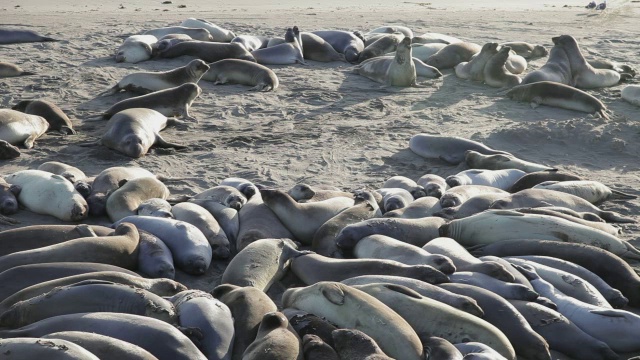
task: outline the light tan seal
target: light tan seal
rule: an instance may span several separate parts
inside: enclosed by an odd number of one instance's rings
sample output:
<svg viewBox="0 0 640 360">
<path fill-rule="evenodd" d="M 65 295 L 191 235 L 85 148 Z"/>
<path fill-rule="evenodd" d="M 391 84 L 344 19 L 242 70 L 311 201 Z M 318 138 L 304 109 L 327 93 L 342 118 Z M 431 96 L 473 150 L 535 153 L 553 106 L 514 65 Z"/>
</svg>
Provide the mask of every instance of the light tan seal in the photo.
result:
<svg viewBox="0 0 640 360">
<path fill-rule="evenodd" d="M 470 79 L 476 81 L 484 81 L 484 68 L 490 58 L 494 55 L 498 53 L 498 43 L 485 43 L 479 53 L 472 58 L 469 62 L 462 62 L 455 66 L 455 72 L 456 76 L 462 79 Z"/>
<path fill-rule="evenodd" d="M 150 35 L 154 36 L 159 39 L 165 36 L 173 34 L 184 34 L 190 37 L 195 40 L 204 41 L 213 41 L 213 37 L 207 29 L 202 28 L 179 26 L 174 26 L 170 27 L 166 27 L 148 30 L 143 35 Z"/>
<path fill-rule="evenodd" d="M 249 61 L 238 59 L 225 59 L 209 64 L 210 68 L 201 79 L 208 81 L 212 81 L 214 85 L 225 84 L 240 84 L 250 86 L 254 86 L 249 90 L 256 91 L 272 91 L 277 89 L 279 85 L 279 81 L 277 75 L 270 69 L 265 66 Z"/>
<path fill-rule="evenodd" d="M 0 78 L 23 76 L 34 75 L 37 73 L 26 71 L 14 64 L 6 62 L 0 62 Z"/>
<path fill-rule="evenodd" d="M 417 86 L 416 79 L 416 68 L 411 55 L 410 39 L 406 37 L 398 44 L 395 57 L 391 58 L 384 57 L 382 58 L 372 58 L 361 63 L 355 68 L 354 72 L 372 80 L 388 86 L 397 86 L 402 87 Z"/>
<path fill-rule="evenodd" d="M 150 35 L 134 35 L 127 38 L 117 50 L 115 56 L 115 61 L 117 62 L 136 63 L 148 60 L 151 58 L 153 52 L 152 47 L 157 41 L 157 37 Z"/>
<path fill-rule="evenodd" d="M 621 94 L 622 99 L 628 102 L 633 105 L 640 106 L 640 86 L 638 85 L 630 85 L 626 86 L 622 89 Z"/>
<path fill-rule="evenodd" d="M 76 134 L 71 121 L 65 113 L 57 106 L 50 101 L 42 100 L 24 100 L 17 103 L 12 109 L 29 114 L 43 117 L 49 124 L 49 130 L 59 131 L 60 133 L 69 135 Z"/>
<path fill-rule="evenodd" d="M 244 360 L 303 360 L 304 358 L 301 341 L 296 332 L 289 328 L 289 322 L 284 314 L 277 312 L 271 312 L 264 315 L 259 327 L 256 338 L 245 351 L 242 358 Z"/>
<path fill-rule="evenodd" d="M 211 41 L 216 42 L 229 42 L 236 36 L 232 31 L 225 29 L 210 22 L 202 19 L 188 18 L 181 23 L 181 26 L 196 28 L 202 28 L 208 30 L 212 37 Z"/>
<path fill-rule="evenodd" d="M 502 47 L 496 54 L 489 58 L 484 67 L 484 80 L 487 85 L 498 88 L 518 86 L 522 81 L 522 79 L 516 75 L 512 74 L 505 66 L 506 62 L 510 55 L 511 48 L 507 47 Z"/>
<path fill-rule="evenodd" d="M 143 177 L 130 180 L 123 184 L 108 197 L 106 204 L 106 212 L 113 223 L 125 217 L 138 214 L 138 208 L 144 201 L 155 198 L 166 199 L 169 195 L 169 190 L 165 185 L 154 177 Z"/>
<path fill-rule="evenodd" d="M 540 171 L 553 171 L 558 170 L 555 168 L 519 159 L 512 155 L 503 154 L 489 155 L 485 155 L 469 149 L 465 154 L 465 161 L 470 168 L 494 170 L 509 169 L 518 169 L 528 173 Z"/>
<path fill-rule="evenodd" d="M 440 70 L 452 68 L 462 62 L 469 61 L 473 56 L 481 51 L 481 46 L 473 43 L 461 42 L 456 42 L 448 45 L 433 55 L 429 57 L 425 63 L 430 66 L 435 67 Z"/>
<path fill-rule="evenodd" d="M 30 150 L 34 145 L 35 140 L 44 134 L 47 130 L 49 126 L 48 122 L 43 117 L 39 116 L 26 114 L 15 110 L 5 109 L 0 109 L 0 139 L 12 145 L 21 145 Z"/>
<path fill-rule="evenodd" d="M 526 59 L 532 59 L 546 56 L 548 55 L 548 51 L 544 46 L 540 45 L 536 45 L 524 42 L 507 42 L 499 45 L 502 46 L 508 46 L 517 54 L 521 56 Z"/>
</svg>

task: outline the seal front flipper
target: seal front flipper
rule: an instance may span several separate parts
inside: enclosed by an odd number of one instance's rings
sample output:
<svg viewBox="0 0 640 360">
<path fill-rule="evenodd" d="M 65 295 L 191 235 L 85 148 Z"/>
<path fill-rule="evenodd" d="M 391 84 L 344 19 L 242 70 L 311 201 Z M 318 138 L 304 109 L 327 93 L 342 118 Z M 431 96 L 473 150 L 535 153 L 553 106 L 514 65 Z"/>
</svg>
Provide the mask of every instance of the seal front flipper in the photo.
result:
<svg viewBox="0 0 640 360">
<path fill-rule="evenodd" d="M 603 316 L 610 317 L 624 318 L 627 316 L 620 310 L 608 309 L 604 309 L 602 310 L 589 310 L 589 313 Z"/>
<path fill-rule="evenodd" d="M 187 146 L 178 144 L 171 143 L 166 141 L 158 134 L 156 134 L 156 140 L 154 144 L 156 146 L 162 148 L 187 149 Z"/>
</svg>

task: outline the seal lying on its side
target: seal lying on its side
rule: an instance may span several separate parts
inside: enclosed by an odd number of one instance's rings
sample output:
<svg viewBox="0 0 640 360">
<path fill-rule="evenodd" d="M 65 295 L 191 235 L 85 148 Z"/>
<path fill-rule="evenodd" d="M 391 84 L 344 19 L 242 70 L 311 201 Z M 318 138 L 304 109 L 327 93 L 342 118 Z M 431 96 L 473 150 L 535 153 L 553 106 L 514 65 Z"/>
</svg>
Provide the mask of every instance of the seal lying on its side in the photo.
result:
<svg viewBox="0 0 640 360">
<path fill-rule="evenodd" d="M 214 82 L 214 85 L 223 84 L 238 84 L 255 86 L 249 90 L 269 91 L 277 89 L 279 85 L 279 80 L 275 73 L 267 67 L 257 63 L 239 59 L 225 59 L 209 64 L 209 69 L 201 79 Z"/>
</svg>

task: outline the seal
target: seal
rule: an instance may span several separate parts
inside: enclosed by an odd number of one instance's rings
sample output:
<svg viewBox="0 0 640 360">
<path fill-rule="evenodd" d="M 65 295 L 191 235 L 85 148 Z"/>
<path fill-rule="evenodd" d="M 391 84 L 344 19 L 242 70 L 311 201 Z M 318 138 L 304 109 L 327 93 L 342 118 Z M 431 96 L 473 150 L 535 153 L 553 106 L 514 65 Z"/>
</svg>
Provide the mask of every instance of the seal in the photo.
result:
<svg viewBox="0 0 640 360">
<path fill-rule="evenodd" d="M 526 174 L 524 171 L 517 169 L 504 169 L 498 170 L 476 169 L 472 169 L 463 171 L 455 175 L 450 176 L 446 178 L 447 184 L 451 187 L 474 185 L 487 186 L 492 187 L 506 191 L 519 179 Z"/>
<path fill-rule="evenodd" d="M 285 291 L 282 300 L 283 306 L 296 308 L 325 318 L 339 327 L 360 330 L 373 338 L 385 353 L 399 360 L 423 359 L 423 350 L 419 338 L 408 322 L 376 298 L 364 292 L 340 283 L 330 282 L 321 282 L 302 288 L 292 288 Z M 334 342 L 337 347 L 340 340 L 334 337 Z"/>
<path fill-rule="evenodd" d="M 509 169 L 519 169 L 528 173 L 539 171 L 556 171 L 557 169 L 543 165 L 522 160 L 510 154 L 506 154 L 486 155 L 476 151 L 468 150 L 465 154 L 465 161 L 470 168 L 494 170 Z"/>
<path fill-rule="evenodd" d="M 381 209 L 382 213 L 399 209 L 403 208 L 407 206 L 414 201 L 412 194 L 408 191 L 402 188 L 382 188 L 375 191 L 382 196 L 382 203 Z"/>
<path fill-rule="evenodd" d="M 506 46 L 510 47 L 512 51 L 526 59 L 533 59 L 542 57 L 547 56 L 549 52 L 544 46 L 540 45 L 536 45 L 524 42 L 507 42 L 499 45 L 502 46 Z"/>
<path fill-rule="evenodd" d="M 16 358 L 33 359 L 70 360 L 99 360 L 99 358 L 84 348 L 72 342 L 60 339 L 40 339 L 36 337 L 23 337 L 16 339 L 3 339 L 0 343 L 0 350 L 4 354 L 10 354 Z"/>
<path fill-rule="evenodd" d="M 511 99 L 517 101 L 529 102 L 533 109 L 540 105 L 545 105 L 594 114 L 598 115 L 605 119 L 609 119 L 607 107 L 599 100 L 595 97 L 583 91 L 567 85 L 549 81 L 540 81 L 532 83 L 516 86 L 509 90 L 505 95 Z"/>
<path fill-rule="evenodd" d="M 546 181 L 566 181 L 583 180 L 577 176 L 556 171 L 540 171 L 526 174 L 513 184 L 513 185 L 508 191 L 513 194 L 522 190 L 531 188 L 536 185 Z"/>
<path fill-rule="evenodd" d="M 498 88 L 511 87 L 518 85 L 522 82 L 522 79 L 516 75 L 511 73 L 505 66 L 506 62 L 510 55 L 511 48 L 507 47 L 502 47 L 497 53 L 488 59 L 484 67 L 484 80 L 487 85 Z"/>
<path fill-rule="evenodd" d="M 464 343 L 458 343 L 454 345 L 456 349 L 460 352 L 470 360 L 478 360 L 495 359 L 504 360 L 505 358 L 500 354 L 494 350 L 490 347 L 482 343 L 478 342 L 466 342 Z M 549 354 L 548 359 L 551 359 L 551 354 Z"/>
<path fill-rule="evenodd" d="M 174 205 L 171 210 L 176 220 L 187 222 L 197 227 L 205 236 L 211 246 L 213 258 L 220 259 L 225 259 L 229 257 L 231 253 L 230 244 L 227 236 L 211 213 L 201 206 L 194 203 L 186 202 Z"/>
<path fill-rule="evenodd" d="M 301 32 L 300 34 L 302 41 L 304 58 L 315 61 L 326 62 L 341 61 L 346 62 L 345 56 L 337 51 L 327 42 L 318 35 L 308 32 Z"/>
<path fill-rule="evenodd" d="M 414 59 L 418 59 L 424 62 L 426 62 L 428 58 L 447 46 L 447 44 L 436 43 L 424 44 L 416 43 L 413 41 L 415 38 L 412 41 L 412 55 Z"/>
<path fill-rule="evenodd" d="M 212 250 L 206 238 L 199 229 L 188 223 L 172 219 L 143 216 L 128 216 L 113 224 L 114 227 L 124 223 L 131 223 L 141 230 L 147 231 L 161 239 L 170 249 L 176 264 L 179 268 L 188 273 L 194 275 L 199 275 L 205 273 L 211 263 L 212 255 Z"/>
<path fill-rule="evenodd" d="M 304 358 L 301 341 L 297 334 L 289 329 L 289 322 L 284 314 L 277 312 L 271 312 L 264 315 L 257 332 L 256 339 L 247 348 L 243 355 L 243 359 L 250 360 L 303 360 Z"/>
<path fill-rule="evenodd" d="M 425 63 L 430 66 L 435 67 L 440 70 L 452 68 L 462 62 L 468 62 L 472 56 L 480 52 L 482 47 L 474 43 L 462 42 L 457 42 L 448 45 L 433 55 L 429 57 Z"/>
<path fill-rule="evenodd" d="M 534 301 L 540 296 L 537 293 L 525 285 L 501 281 L 481 273 L 465 271 L 452 274 L 450 277 L 452 283 L 456 283 L 470 285 L 485 289 L 506 299 L 512 299 Z"/>
<path fill-rule="evenodd" d="M 114 94 L 122 90 L 144 94 L 176 87 L 186 83 L 197 83 L 209 69 L 209 65 L 199 59 L 191 60 L 187 65 L 175 69 L 163 72 L 140 72 L 127 75 L 114 86 L 102 94 L 106 95 Z"/>
<path fill-rule="evenodd" d="M 558 207 L 539 207 L 537 208 L 526 208 L 514 209 L 515 211 L 526 214 L 537 214 L 553 216 L 561 218 L 597 229 L 616 236 L 621 234 L 621 229 L 609 223 L 607 223 L 596 215 L 589 213 L 583 213 L 590 215 L 588 217 L 569 209 Z M 596 218 L 589 220 L 585 218 L 589 218 L 592 216 Z"/>
<path fill-rule="evenodd" d="M 239 214 L 235 209 L 222 204 L 215 200 L 207 199 L 192 199 L 188 201 L 199 205 L 208 211 L 213 216 L 224 232 L 231 245 L 236 243 L 240 225 L 239 222 Z"/>
<path fill-rule="evenodd" d="M 216 287 L 210 294 L 226 305 L 230 310 L 233 317 L 233 321 L 235 332 L 235 337 L 233 343 L 232 360 L 241 360 L 245 351 L 256 338 L 260 324 L 265 314 L 277 311 L 277 307 L 269 297 L 262 291 L 253 287 L 241 287 L 229 284 L 223 284 Z"/>
<path fill-rule="evenodd" d="M 271 47 L 252 51 L 251 54 L 259 64 L 285 65 L 290 64 L 298 64 L 307 65 L 304 60 L 303 51 L 301 45 L 296 38 L 293 28 L 288 28 L 285 37 L 285 42 Z"/>
<path fill-rule="evenodd" d="M 174 305 L 179 316 L 179 325 L 184 328 L 197 328 L 202 335 L 199 348 L 208 359 L 214 358 L 224 360 L 231 359 L 232 353 L 234 334 L 233 318 L 230 309 L 223 303 L 209 294 L 199 290 L 186 290 L 172 297 L 170 300 Z"/>
<path fill-rule="evenodd" d="M 494 202 L 505 196 L 505 193 L 494 193 L 478 194 L 466 200 L 457 206 L 443 208 L 439 205 L 439 209 L 434 209 L 435 211 L 429 216 L 436 216 L 449 220 L 465 218 L 489 209 Z M 449 201 L 461 201 L 457 194 L 449 198 Z"/>
<path fill-rule="evenodd" d="M 422 337 L 421 340 L 425 349 L 425 359 L 438 359 L 461 360 L 463 359 L 463 356 L 457 348 L 452 344 L 448 341 L 444 339 L 439 337 L 430 336 L 428 337 Z"/>
<path fill-rule="evenodd" d="M 223 59 L 209 65 L 210 68 L 201 79 L 214 82 L 214 85 L 227 84 L 240 84 L 249 86 L 253 86 L 250 91 L 272 91 L 277 89 L 279 85 L 279 81 L 277 75 L 270 69 L 265 66 L 250 61 L 235 59 Z"/>
<path fill-rule="evenodd" d="M 223 185 L 218 185 L 197 194 L 192 199 L 205 200 L 212 200 L 224 206 L 237 210 L 241 209 L 247 201 L 246 197 L 235 187 Z"/>
<path fill-rule="evenodd" d="M 101 226 L 94 225 L 92 226 L 83 224 L 81 225 L 32 225 L 0 232 L 0 256 L 2 256 L 13 253 L 61 243 L 78 238 L 100 236 L 107 236 L 113 233 L 113 229 Z"/>
<path fill-rule="evenodd" d="M 116 229 L 113 236 L 99 237 L 89 237 L 70 240 L 62 243 L 29 250 L 22 251 L 6 255 L 0 258 L 0 271 L 4 271 L 17 266 L 31 264 L 61 262 L 79 262 L 83 261 L 114 265 L 129 269 L 135 269 L 137 264 L 139 237 L 136 227 L 130 224 L 123 224 Z"/>
<path fill-rule="evenodd" d="M 206 20 L 192 18 L 188 18 L 181 23 L 181 26 L 196 28 L 203 28 L 208 30 L 212 37 L 211 41 L 216 42 L 230 42 L 234 37 L 235 39 L 235 34 L 231 31 L 220 27 Z"/>
<path fill-rule="evenodd" d="M 440 199 L 440 204 L 442 208 L 456 207 L 477 196 L 492 194 L 496 194 L 498 199 L 509 195 L 509 193 L 496 187 L 484 185 L 459 185 L 449 189 L 444 193 Z M 462 178 L 454 177 L 448 177 L 449 182 L 453 185 L 460 183 L 458 180 Z"/>
<path fill-rule="evenodd" d="M 108 358 L 111 356 L 123 360 L 158 360 L 155 356 L 140 347 L 127 342 L 110 337 L 89 332 L 73 331 L 57 332 L 43 336 L 42 339 L 58 339 L 71 342 L 87 350 L 100 358 Z"/>
<path fill-rule="evenodd" d="M 385 235 L 404 242 L 421 247 L 431 240 L 439 237 L 439 228 L 447 222 L 444 219 L 436 217 L 428 217 L 426 218 L 413 219 L 391 218 L 375 218 L 348 225 L 342 229 L 336 238 L 336 244 L 343 249 L 350 249 L 356 246 L 357 242 L 364 237 L 376 234 Z"/>
<path fill-rule="evenodd" d="M 46 171 L 63 177 L 70 181 L 81 195 L 86 198 L 91 194 L 92 187 L 89 183 L 85 174 L 78 168 L 60 162 L 50 161 L 51 162 L 46 162 L 40 165 L 37 169 L 38 170 Z"/>
<path fill-rule="evenodd" d="M 304 183 L 300 183 L 295 185 L 290 189 L 287 192 L 294 200 L 301 203 L 321 201 L 337 197 L 355 198 L 353 193 L 345 192 L 337 188 L 333 189 L 325 189 L 323 185 L 313 186 Z"/>
<path fill-rule="evenodd" d="M 51 42 L 60 41 L 53 38 L 40 35 L 33 31 L 29 30 L 23 30 L 2 28 L 0 31 L 0 44 L 15 44 L 19 43 L 42 42 Z"/>
<path fill-rule="evenodd" d="M 128 216 L 136 215 L 140 206 L 144 201 L 155 198 L 166 199 L 169 195 L 169 190 L 165 185 L 154 177 L 142 177 L 127 181 L 119 188 L 110 194 L 106 203 L 106 211 L 111 221 L 116 222 L 121 219 Z"/>
<path fill-rule="evenodd" d="M 628 102 L 633 105 L 640 106 L 640 86 L 636 85 L 630 85 L 626 86 L 622 89 L 621 94 L 622 99 Z"/>
<path fill-rule="evenodd" d="M 195 57 L 209 63 L 231 58 L 240 59 L 251 61 L 256 61 L 251 54 L 244 46 L 238 43 L 219 43 L 193 40 L 170 44 L 170 46 L 158 48 L 157 56 L 161 58 L 174 58 L 186 55 Z"/>
<path fill-rule="evenodd" d="M 387 275 L 402 276 L 416 279 L 435 284 L 448 281 L 448 277 L 441 272 L 430 266 L 426 265 L 405 265 L 396 261 L 375 259 L 334 259 L 315 254 L 304 254 L 293 259 L 291 263 L 291 271 L 306 284 L 309 285 L 324 281 L 341 281 L 353 277 L 364 275 Z"/>
<path fill-rule="evenodd" d="M 6 182 L 4 178 L 0 177 L 0 214 L 6 215 L 10 215 L 14 214 L 18 212 L 18 197 L 22 189 L 22 187 L 18 185 L 13 185 Z M 0 235 L 0 239 L 3 237 Z"/>
<path fill-rule="evenodd" d="M 233 178 L 227 178 L 222 181 L 219 185 L 225 185 L 234 187 L 244 194 L 247 199 L 251 199 L 252 196 L 258 193 L 258 189 L 251 181 L 241 178 L 237 178 L 231 177 Z"/>
<path fill-rule="evenodd" d="M 620 73 L 625 73 L 630 75 L 634 78 L 637 73 L 636 69 L 628 65 L 615 62 L 608 59 L 592 59 L 587 61 L 591 66 L 597 69 L 608 69 L 613 70 Z"/>
<path fill-rule="evenodd" d="M 438 175 L 434 174 L 425 174 L 418 179 L 416 183 L 424 188 L 426 196 L 438 198 L 439 199 L 446 190 L 448 185 L 446 183 L 445 179 Z"/>
<path fill-rule="evenodd" d="M 324 342 L 321 338 L 316 335 L 309 334 L 304 336 L 302 340 L 303 344 L 303 351 L 305 359 L 314 360 L 339 360 L 339 357 L 335 350 L 328 344 Z"/>
<path fill-rule="evenodd" d="M 286 271 L 290 264 L 292 259 L 305 253 L 298 250 L 298 246 L 291 239 L 261 239 L 250 244 L 240 251 L 231 261 L 225 269 L 220 282 L 240 286 L 252 286 L 258 288 L 266 293 L 273 284 L 284 276 Z"/>
<path fill-rule="evenodd" d="M 111 192 L 117 190 L 120 186 L 123 180 L 130 180 L 141 177 L 154 177 L 155 175 L 144 169 L 136 167 L 112 167 L 104 170 L 93 179 L 91 194 L 87 199 L 90 214 L 94 216 L 101 216 L 106 214 L 106 205 L 107 199 Z"/>
<path fill-rule="evenodd" d="M 351 63 L 354 63 L 358 61 L 359 54 L 363 51 L 365 47 L 363 39 L 351 32 L 335 30 L 323 30 L 311 32 L 314 34 L 319 36 L 327 42 L 338 52 L 345 55 L 346 60 Z"/>
<path fill-rule="evenodd" d="M 363 332 L 355 329 L 336 329 L 332 334 L 336 349 L 340 359 L 367 360 L 367 359 L 386 360 L 392 360 L 393 358 L 387 356 L 378 345 L 375 340 Z"/>
<path fill-rule="evenodd" d="M 161 90 L 148 94 L 134 97 L 123 100 L 115 104 L 102 114 L 104 119 L 109 119 L 117 113 L 127 109 L 140 108 L 152 109 L 167 117 L 179 116 L 186 120 L 192 120 L 198 122 L 196 118 L 192 117 L 189 113 L 189 109 L 196 98 L 202 93 L 202 89 L 194 83 L 186 83 L 177 87 Z"/>
<path fill-rule="evenodd" d="M 43 117 L 34 115 L 25 114 L 18 111 L 7 109 L 0 109 L 0 140 L 3 140 L 13 145 L 22 145 L 28 149 L 33 148 L 35 140 L 44 134 L 47 130 L 49 126 L 48 122 Z"/>
<path fill-rule="evenodd" d="M 551 48 L 547 62 L 542 67 L 527 74 L 524 78 L 522 82 L 523 85 L 542 81 L 549 81 L 569 85 L 573 85 L 572 68 L 567 53 L 560 45 L 556 44 L 557 40 L 553 40 L 555 45 Z"/>
<path fill-rule="evenodd" d="M 14 64 L 6 62 L 0 62 L 0 78 L 10 77 L 25 76 L 34 75 L 37 73 L 26 71 Z"/>
<path fill-rule="evenodd" d="M 160 278 L 175 279 L 175 269 L 171 252 L 164 242 L 154 235 L 145 231 L 139 230 L 140 241 L 138 259 L 138 271 L 147 276 L 153 278 Z"/>
<path fill-rule="evenodd" d="M 462 42 L 462 40 L 451 36 L 438 33 L 426 33 L 419 36 L 414 36 L 412 40 L 414 43 L 423 44 L 430 44 L 434 43 L 447 44 L 445 45 Z"/>
<path fill-rule="evenodd" d="M 78 221 L 87 217 L 88 213 L 88 205 L 82 195 L 77 192 L 72 184 L 63 177 L 39 170 L 22 170 L 5 177 L 7 183 L 20 186 L 21 190 L 18 196 L 18 201 L 30 211 L 40 214 L 51 215 L 63 221 Z"/>
<path fill-rule="evenodd" d="M 517 55 L 512 49 L 505 63 L 505 68 L 512 74 L 521 74 L 527 69 L 528 65 L 527 61 L 523 56 Z"/>
<path fill-rule="evenodd" d="M 185 149 L 187 146 L 166 142 L 159 133 L 159 132 L 165 128 L 169 122 L 167 117 L 152 109 L 136 108 L 124 110 L 114 115 L 106 124 L 106 130 L 100 141 L 101 144 L 132 158 L 138 158 L 144 156 L 152 146 L 163 148 Z"/>
<path fill-rule="evenodd" d="M 536 185 L 532 188 L 546 189 L 568 193 L 582 198 L 594 204 L 609 200 L 625 200 L 636 199 L 637 196 L 624 193 L 617 190 L 613 190 L 600 182 L 594 181 L 580 180 L 582 181 L 547 181 Z"/>
<path fill-rule="evenodd" d="M 316 336 L 324 342 L 330 347 L 334 346 L 333 340 L 331 334 L 332 331 L 336 329 L 336 326 L 324 319 L 313 314 L 310 314 L 304 311 L 292 308 L 285 308 L 282 312 L 288 319 L 291 326 L 298 334 L 300 336 L 304 337 L 308 335 Z"/>
<path fill-rule="evenodd" d="M 402 87 L 417 86 L 416 79 L 416 68 L 411 55 L 410 39 L 406 37 L 398 44 L 395 57 L 391 58 L 384 57 L 382 58 L 372 58 L 361 63 L 355 68 L 354 72 L 372 80 L 390 86 L 397 86 Z"/>
<path fill-rule="evenodd" d="M 365 47 L 365 49 L 359 54 L 358 61 L 362 62 L 375 57 L 381 56 L 388 53 L 395 51 L 400 43 L 406 36 L 401 33 L 392 33 L 381 37 Z M 409 38 L 408 42 L 408 46 L 410 47 L 411 39 Z"/>
<path fill-rule="evenodd" d="M 240 251 L 248 245 L 253 242 L 260 239 L 275 238 L 285 238 L 294 239 L 293 235 L 282 223 L 269 207 L 265 205 L 259 192 L 256 192 L 238 212 L 239 224 L 239 229 L 237 235 L 236 250 Z"/>
<path fill-rule="evenodd" d="M 421 133 L 412 136 L 409 142 L 409 148 L 416 154 L 422 157 L 440 159 L 448 163 L 457 165 L 465 160 L 465 154 L 467 150 L 473 150 L 487 155 L 500 154 L 511 155 L 506 152 L 492 149 L 481 143 L 460 137 L 433 135 Z"/>
<path fill-rule="evenodd" d="M 174 217 L 171 211 L 172 206 L 167 200 L 160 198 L 151 198 L 141 202 L 137 208 L 134 214 L 128 214 L 131 215 L 154 216 L 159 217 L 174 218 Z"/>
<path fill-rule="evenodd" d="M 174 26 L 170 27 L 166 27 L 153 29 L 145 31 L 142 35 L 150 35 L 154 36 L 159 39 L 165 36 L 172 34 L 184 34 L 190 36 L 193 40 L 206 41 L 213 41 L 213 37 L 207 29 L 197 27 Z"/>
<path fill-rule="evenodd" d="M 18 148 L 17 147 L 10 144 L 6 141 L 4 140 L 0 140 L 0 159 L 3 160 L 8 160 L 16 158 L 20 156 L 20 152 Z"/>
<path fill-rule="evenodd" d="M 398 32 L 402 33 L 403 35 L 407 37 L 412 38 L 414 37 L 413 31 L 407 27 L 405 26 L 394 25 L 390 26 L 386 25 L 388 26 L 382 26 L 374 29 L 368 32 L 367 35 L 370 34 L 382 33 L 383 34 L 392 34 Z"/>
<path fill-rule="evenodd" d="M 250 52 L 259 49 L 267 47 L 269 39 L 268 37 L 260 36 L 244 35 L 240 35 L 233 38 L 230 42 L 234 43 L 238 43 L 242 45 Z"/>
<path fill-rule="evenodd" d="M 115 61 L 118 63 L 124 62 L 129 63 L 137 63 L 151 59 L 153 52 L 152 46 L 159 40 L 155 36 L 149 35 L 134 35 L 127 38 L 117 50 L 115 56 Z"/>
<path fill-rule="evenodd" d="M 412 196 L 416 199 L 427 196 L 425 189 L 414 181 L 406 177 L 402 176 L 393 176 L 385 181 L 382 188 L 401 188 L 405 190 L 410 192 Z"/>
<path fill-rule="evenodd" d="M 190 340 L 174 326 L 162 321 L 144 316 L 120 313 L 96 312 L 64 315 L 58 316 L 43 320 L 22 328 L 14 330 L 4 330 L 0 331 L 2 338 L 25 337 L 29 336 L 40 337 L 54 332 L 67 331 L 77 331 L 90 332 L 111 337 L 131 343 L 146 350 L 159 359 L 190 360 L 206 360 L 206 358 Z"/>
<path fill-rule="evenodd" d="M 455 66 L 455 72 L 456 76 L 462 79 L 470 79 L 476 81 L 484 81 L 484 70 L 485 66 L 491 57 L 498 53 L 498 49 L 499 45 L 496 43 L 485 43 L 479 53 L 472 58 L 469 62 L 462 62 Z"/>
<path fill-rule="evenodd" d="M 403 208 L 384 213 L 384 217 L 394 218 L 415 219 L 433 216 L 443 208 L 440 205 L 439 199 L 431 196 L 428 196 L 415 200 Z"/>
</svg>

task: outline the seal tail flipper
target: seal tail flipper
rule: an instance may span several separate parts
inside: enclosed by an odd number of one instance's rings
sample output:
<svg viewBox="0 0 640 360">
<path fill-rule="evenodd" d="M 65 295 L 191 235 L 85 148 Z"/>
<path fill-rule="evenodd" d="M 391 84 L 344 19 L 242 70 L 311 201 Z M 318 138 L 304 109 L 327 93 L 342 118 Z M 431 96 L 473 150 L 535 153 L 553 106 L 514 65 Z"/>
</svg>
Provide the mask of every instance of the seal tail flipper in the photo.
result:
<svg viewBox="0 0 640 360">
<path fill-rule="evenodd" d="M 101 145 L 101 140 L 96 140 L 92 142 L 76 144 L 77 146 L 84 147 L 90 147 L 98 145 Z"/>
<path fill-rule="evenodd" d="M 600 211 L 600 216 L 605 220 L 609 222 L 628 223 L 633 223 L 637 222 L 635 220 L 631 218 L 625 217 L 615 212 L 611 211 Z"/>
<path fill-rule="evenodd" d="M 77 133 L 75 130 L 70 127 L 66 126 L 62 126 L 59 131 L 63 134 L 66 135 L 76 135 Z"/>
<path fill-rule="evenodd" d="M 45 42 L 58 42 L 62 40 L 55 39 L 50 37 L 43 37 L 42 41 Z"/>
<path fill-rule="evenodd" d="M 621 256 L 628 259 L 636 260 L 640 260 L 640 250 L 639 250 L 631 244 L 627 242 L 623 242 L 623 243 L 626 247 L 628 251 Z"/>
<path fill-rule="evenodd" d="M 192 197 L 188 195 L 178 195 L 178 196 L 167 198 L 167 202 L 172 205 L 178 204 L 179 203 L 188 202 Z"/>
<path fill-rule="evenodd" d="M 28 71 L 24 71 L 19 75 L 22 76 L 28 76 L 37 75 L 37 73 Z"/>
<path fill-rule="evenodd" d="M 610 190 L 612 191 L 612 195 L 611 199 L 614 200 L 622 200 L 637 199 L 638 197 L 639 196 L 629 194 L 616 190 Z"/>
<path fill-rule="evenodd" d="M 156 134 L 156 140 L 154 144 L 156 146 L 162 148 L 167 148 L 182 149 L 186 149 L 187 147 L 188 146 L 168 142 L 163 139 L 159 134 Z"/>
<path fill-rule="evenodd" d="M 98 94 L 97 96 L 108 96 L 116 94 L 120 89 L 118 85 L 116 85 L 111 88 L 105 91 Z"/>
</svg>

